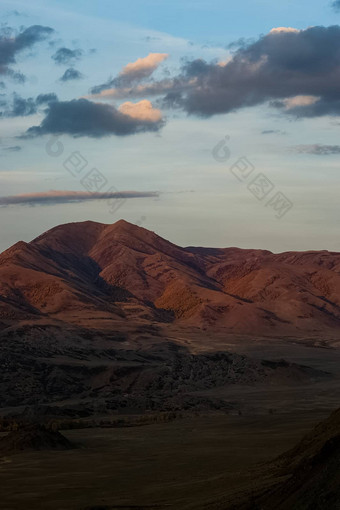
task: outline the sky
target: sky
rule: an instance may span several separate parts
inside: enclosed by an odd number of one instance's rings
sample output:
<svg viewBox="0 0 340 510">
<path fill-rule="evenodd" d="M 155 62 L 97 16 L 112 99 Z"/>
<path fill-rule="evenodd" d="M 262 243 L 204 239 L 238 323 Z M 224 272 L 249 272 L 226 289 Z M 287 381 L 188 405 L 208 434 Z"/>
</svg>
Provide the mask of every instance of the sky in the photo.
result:
<svg viewBox="0 0 340 510">
<path fill-rule="evenodd" d="M 1 0 L 0 65 L 0 252 L 22 239 L 27 242 L 58 224 L 86 220 L 113 223 L 122 218 L 153 231 L 179 245 L 268 249 L 275 252 L 294 250 L 322 250 L 339 251 L 340 63 L 340 1 L 288 1 L 276 3 L 265 0 L 241 0 L 234 2 L 216 0 L 110 1 L 71 0 L 22 2 Z"/>
</svg>

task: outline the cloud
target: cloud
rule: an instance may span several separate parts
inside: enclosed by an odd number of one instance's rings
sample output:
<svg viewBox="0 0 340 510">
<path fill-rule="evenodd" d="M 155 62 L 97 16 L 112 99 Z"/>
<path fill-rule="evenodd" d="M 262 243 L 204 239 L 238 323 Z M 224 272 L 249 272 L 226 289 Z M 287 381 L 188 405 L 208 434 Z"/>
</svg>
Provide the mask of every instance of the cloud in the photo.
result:
<svg viewBox="0 0 340 510">
<path fill-rule="evenodd" d="M 23 30 L 14 36 L 14 30 L 6 27 L 0 36 L 0 74 L 7 75 L 17 80 L 23 80 L 23 75 L 12 70 L 9 66 L 16 63 L 17 54 L 32 47 L 39 42 L 44 40 L 54 32 L 53 28 L 39 25 L 33 25 Z"/>
<path fill-rule="evenodd" d="M 33 98 L 26 99 L 14 93 L 12 104 L 9 109 L 5 110 L 4 116 L 9 117 L 19 117 L 28 116 L 37 113 L 37 107 L 36 103 Z"/>
<path fill-rule="evenodd" d="M 168 58 L 168 54 L 164 53 L 151 53 L 146 57 L 137 59 L 135 62 L 130 63 L 125 66 L 117 77 L 108 81 L 107 83 L 94 87 L 91 91 L 92 94 L 98 94 L 103 90 L 110 88 L 118 88 L 127 87 L 133 84 L 150 77 L 153 73 L 166 58 Z"/>
<path fill-rule="evenodd" d="M 61 65 L 69 65 L 76 61 L 78 61 L 81 57 L 83 53 L 84 52 L 80 49 L 76 49 L 72 50 L 68 48 L 64 47 L 60 47 L 56 52 L 51 58 L 58 64 Z"/>
<path fill-rule="evenodd" d="M 21 84 L 25 83 L 26 79 L 25 75 L 22 73 L 14 70 L 8 67 L 1 67 L 0 65 L 0 74 L 4 74 L 7 77 L 16 82 L 20 84 Z"/>
<path fill-rule="evenodd" d="M 232 56 L 230 56 L 221 61 L 218 61 L 217 65 L 222 66 L 220 67 L 224 67 L 232 60 Z"/>
<path fill-rule="evenodd" d="M 340 115 L 340 98 L 335 97 L 323 98 L 319 97 L 309 103 L 301 104 L 290 104 L 290 101 L 284 100 L 279 100 L 271 102 L 271 106 L 281 109 L 286 113 L 294 116 L 298 118 L 305 117 L 317 117 L 327 115 L 332 116 L 336 116 Z"/>
<path fill-rule="evenodd" d="M 5 106 L 5 110 L 0 112 L 0 117 L 20 117 L 29 116 L 34 114 L 38 112 L 39 106 L 53 102 L 58 100 L 56 93 L 41 94 L 36 97 L 36 99 L 32 98 L 24 98 L 15 93 L 14 92 L 12 102 L 6 103 L 2 105 Z"/>
<path fill-rule="evenodd" d="M 83 75 L 77 70 L 73 68 L 68 68 L 60 79 L 60 81 L 65 82 L 73 80 L 78 80 L 83 78 Z"/>
<path fill-rule="evenodd" d="M 191 87 L 190 82 L 181 78 L 176 78 L 172 79 L 165 79 L 157 82 L 153 82 L 144 84 L 140 84 L 130 87 L 112 88 L 103 90 L 88 97 L 99 99 L 124 99 L 130 97 L 135 98 L 149 96 L 159 96 L 163 94 L 171 94 L 178 93 L 180 94 Z"/>
<path fill-rule="evenodd" d="M 11 10 L 13 11 L 8 12 L 7 16 L 10 17 L 8 16 L 13 16 L 17 17 L 21 16 L 21 13 L 20 12 L 16 10 Z"/>
<path fill-rule="evenodd" d="M 297 96 L 285 99 L 282 101 L 283 105 L 288 111 L 295 110 L 301 107 L 308 107 L 315 104 L 316 103 L 320 100 L 320 97 L 312 96 L 307 96 L 299 95 Z"/>
<path fill-rule="evenodd" d="M 280 33 L 284 32 L 287 33 L 291 32 L 295 33 L 299 32 L 299 30 L 295 28 L 289 27 L 277 27 L 270 30 L 270 33 Z"/>
<path fill-rule="evenodd" d="M 276 134 L 280 135 L 284 135 L 288 134 L 284 131 L 276 129 L 271 129 L 267 130 L 264 130 L 260 133 L 263 135 Z"/>
<path fill-rule="evenodd" d="M 120 105 L 119 110 L 120 112 L 133 118 L 133 119 L 137 119 L 143 121 L 159 122 L 162 118 L 162 114 L 160 110 L 153 107 L 152 103 L 148 100 L 143 100 L 137 103 L 130 102 L 126 102 Z"/>
<path fill-rule="evenodd" d="M 293 151 L 300 154 L 325 155 L 333 155 L 340 154 L 340 145 L 326 145 L 316 144 L 312 144 L 310 145 L 298 145 L 292 148 Z"/>
<path fill-rule="evenodd" d="M 223 67 L 201 61 L 188 62 L 183 70 L 188 78 L 195 78 L 196 82 L 183 99 L 184 109 L 190 113 L 196 113 L 202 115 L 211 115 L 215 113 L 227 113 L 240 108 L 258 105 L 270 100 L 287 99 L 297 96 L 314 96 L 320 99 L 289 106 L 290 113 L 298 113 L 302 115 L 318 115 L 323 113 L 329 113 L 330 109 L 323 105 L 317 111 L 316 106 L 320 106 L 320 101 L 335 104 L 340 96 L 339 90 L 340 80 L 340 26 L 326 27 L 313 27 L 300 31 L 279 31 L 271 32 L 254 43 L 237 51 L 230 63 Z"/>
<path fill-rule="evenodd" d="M 340 114 L 340 26 L 325 27 L 315 26 L 304 30 L 300 30 L 283 27 L 276 28 L 256 41 L 239 47 L 233 54 L 231 59 L 223 67 L 217 62 L 207 62 L 201 59 L 189 60 L 184 63 L 180 73 L 172 78 L 121 87 L 114 86 L 105 88 L 101 86 L 93 89 L 102 98 L 114 97 L 127 98 L 160 96 L 160 103 L 169 108 L 180 108 L 188 113 L 206 117 L 216 114 L 227 113 L 246 107 L 251 107 L 267 103 L 285 113 L 299 117 L 309 117 Z"/>
<path fill-rule="evenodd" d="M 161 40 L 160 37 L 150 36 L 146 36 L 142 38 L 143 41 L 148 42 L 160 41 Z"/>
<path fill-rule="evenodd" d="M 125 114 L 109 104 L 96 103 L 85 99 L 75 99 L 75 100 L 59 102 L 53 102 L 49 104 L 45 117 L 39 126 L 35 126 L 28 129 L 24 137 L 30 137 L 48 134 L 68 134 L 74 137 L 85 136 L 99 138 L 111 135 L 123 136 L 150 131 L 157 131 L 162 127 L 164 123 L 162 119 L 140 118 Z M 135 114 L 138 108 L 143 109 L 135 106 Z"/>
<path fill-rule="evenodd" d="M 246 38 L 242 37 L 228 44 L 227 47 L 230 50 L 234 50 L 238 48 L 247 46 L 254 42 L 252 38 Z"/>
<path fill-rule="evenodd" d="M 168 58 L 168 54 L 162 53 L 151 53 L 146 57 L 137 59 L 135 62 L 127 64 L 120 73 L 119 77 L 125 80 L 129 83 L 143 79 L 150 76 L 165 59 Z"/>
<path fill-rule="evenodd" d="M 12 152 L 18 152 L 22 150 L 22 147 L 17 145 L 15 146 L 11 146 L 5 147 L 2 149 L 3 151 Z"/>
<path fill-rule="evenodd" d="M 334 10 L 338 12 L 339 10 L 340 12 L 340 0 L 336 0 L 332 2 L 332 6 Z"/>
<path fill-rule="evenodd" d="M 0 206 L 19 205 L 46 205 L 59 204 L 88 201 L 93 200 L 109 200 L 116 199 L 121 200 L 137 198 L 158 198 L 160 193 L 152 191 L 141 192 L 133 191 L 110 192 L 106 193 L 98 192 L 68 191 L 50 190 L 52 191 L 32 193 L 0 197 Z"/>
<path fill-rule="evenodd" d="M 58 101 L 58 98 L 56 94 L 54 93 L 48 93 L 44 94 L 41 94 L 37 96 L 36 100 L 36 104 L 38 105 L 45 104 L 49 104 L 49 103 L 54 101 Z"/>
</svg>

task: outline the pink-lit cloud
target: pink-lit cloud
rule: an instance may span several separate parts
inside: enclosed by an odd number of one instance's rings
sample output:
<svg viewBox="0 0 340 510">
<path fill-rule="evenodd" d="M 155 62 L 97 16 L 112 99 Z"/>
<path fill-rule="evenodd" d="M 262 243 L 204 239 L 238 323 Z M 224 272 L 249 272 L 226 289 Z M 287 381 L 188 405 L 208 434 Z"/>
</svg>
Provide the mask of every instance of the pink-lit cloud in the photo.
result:
<svg viewBox="0 0 340 510">
<path fill-rule="evenodd" d="M 92 200 L 107 200 L 118 199 L 116 200 L 139 198 L 151 198 L 158 197 L 159 193 L 154 191 L 146 192 L 131 191 L 101 192 L 69 191 L 65 190 L 49 190 L 51 191 L 21 194 L 9 196 L 0 197 L 0 206 L 19 205 L 43 205 L 60 204 L 76 202 L 82 202 Z"/>
<path fill-rule="evenodd" d="M 143 121 L 159 122 L 162 118 L 162 114 L 160 110 L 153 107 L 152 103 L 148 100 L 144 99 L 136 103 L 130 102 L 126 102 L 120 105 L 119 111 L 126 115 L 128 115 L 134 119 L 137 119 Z"/>
</svg>

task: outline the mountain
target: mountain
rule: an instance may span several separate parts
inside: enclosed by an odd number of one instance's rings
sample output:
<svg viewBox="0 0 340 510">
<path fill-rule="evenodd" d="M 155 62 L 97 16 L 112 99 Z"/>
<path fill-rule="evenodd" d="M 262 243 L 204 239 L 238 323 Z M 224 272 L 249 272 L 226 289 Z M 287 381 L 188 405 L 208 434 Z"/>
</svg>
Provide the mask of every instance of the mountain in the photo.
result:
<svg viewBox="0 0 340 510">
<path fill-rule="evenodd" d="M 225 328 L 228 332 L 258 335 L 320 335 L 339 336 L 340 326 L 340 253 L 324 251 L 290 252 L 274 254 L 266 250 L 227 248 L 180 247 L 143 228 L 121 220 L 110 226 L 90 221 L 62 225 L 54 228 L 28 243 L 19 242 L 0 255 L 0 330 L 19 324 L 48 322 L 89 327 L 111 328 L 121 323 L 151 321 L 161 323 L 168 322 L 205 328 Z"/>
</svg>

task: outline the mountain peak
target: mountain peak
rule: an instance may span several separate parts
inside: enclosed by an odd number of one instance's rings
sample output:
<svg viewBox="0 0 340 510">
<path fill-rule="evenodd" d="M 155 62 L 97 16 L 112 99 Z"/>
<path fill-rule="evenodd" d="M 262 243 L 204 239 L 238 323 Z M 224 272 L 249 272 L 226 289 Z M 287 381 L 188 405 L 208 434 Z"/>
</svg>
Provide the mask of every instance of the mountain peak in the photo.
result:
<svg viewBox="0 0 340 510">
<path fill-rule="evenodd" d="M 0 318 L 13 315 L 13 306 L 17 307 L 17 318 L 24 306 L 26 311 L 45 314 L 54 313 L 62 318 L 65 311 L 78 310 L 80 321 L 96 313 L 108 313 L 115 317 L 118 309 L 123 313 L 126 305 L 119 304 L 121 299 L 137 302 L 153 317 L 165 309 L 174 317 L 197 325 L 214 324 L 225 327 L 234 332 L 265 334 L 295 334 L 302 331 L 334 332 L 339 329 L 340 254 L 324 252 L 311 252 L 275 254 L 258 250 L 190 248 L 181 248 L 145 228 L 121 219 L 110 225 L 91 221 L 64 224 L 53 228 L 28 244 L 18 243 L 0 257 Z"/>
<path fill-rule="evenodd" d="M 112 224 L 107 225 L 107 229 L 119 231 L 118 230 L 126 232 L 131 232 L 131 233 L 140 231 L 144 231 L 148 230 L 133 223 L 127 221 L 123 219 L 121 219 Z"/>
</svg>

